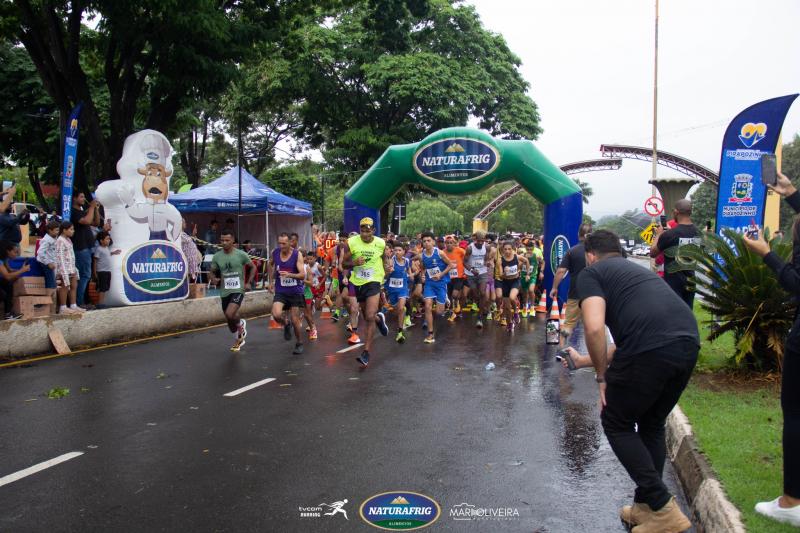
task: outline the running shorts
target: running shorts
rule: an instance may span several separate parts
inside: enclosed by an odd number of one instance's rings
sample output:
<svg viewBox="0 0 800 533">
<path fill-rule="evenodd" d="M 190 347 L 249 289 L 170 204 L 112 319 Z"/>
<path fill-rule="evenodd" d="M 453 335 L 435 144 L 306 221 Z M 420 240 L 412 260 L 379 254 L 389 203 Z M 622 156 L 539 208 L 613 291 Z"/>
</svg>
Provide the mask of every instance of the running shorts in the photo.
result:
<svg viewBox="0 0 800 533">
<path fill-rule="evenodd" d="M 359 286 L 354 286 L 351 282 L 351 287 L 354 287 L 356 300 L 359 302 L 364 302 L 370 297 L 380 294 L 381 290 L 381 286 L 380 282 L 368 282 L 363 285 Z"/>
<path fill-rule="evenodd" d="M 409 289 L 387 289 L 386 293 L 388 301 L 392 306 L 396 305 L 401 298 L 408 299 L 409 295 Z"/>
<path fill-rule="evenodd" d="M 294 294 L 276 293 L 273 299 L 273 303 L 282 303 L 285 309 L 289 309 L 293 307 L 301 309 L 305 309 L 305 299 L 304 294 Z"/>
<path fill-rule="evenodd" d="M 468 276 L 467 279 L 468 287 L 476 292 L 481 284 L 487 284 L 488 278 L 488 273 L 483 273 L 483 274 Z"/>
<path fill-rule="evenodd" d="M 245 294 L 243 293 L 231 293 L 224 297 L 221 297 L 221 304 L 224 313 L 226 311 L 229 304 L 234 304 L 238 306 L 241 306 L 243 302 Z"/>
<path fill-rule="evenodd" d="M 434 299 L 438 305 L 445 305 L 447 300 L 447 283 L 438 283 L 429 281 L 424 284 L 423 293 L 423 299 Z"/>
<path fill-rule="evenodd" d="M 496 287 L 502 289 L 502 295 L 504 298 L 508 298 L 512 289 L 520 289 L 521 285 L 519 277 L 512 279 L 497 280 L 498 286 Z"/>
</svg>

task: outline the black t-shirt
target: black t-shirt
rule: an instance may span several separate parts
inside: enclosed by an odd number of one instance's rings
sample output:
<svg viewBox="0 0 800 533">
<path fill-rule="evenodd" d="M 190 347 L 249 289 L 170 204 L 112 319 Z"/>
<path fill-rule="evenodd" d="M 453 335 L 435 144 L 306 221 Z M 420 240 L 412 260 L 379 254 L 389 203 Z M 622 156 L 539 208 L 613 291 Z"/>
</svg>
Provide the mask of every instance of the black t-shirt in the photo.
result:
<svg viewBox="0 0 800 533">
<path fill-rule="evenodd" d="M 568 299 L 578 299 L 577 288 L 577 280 L 580 273 L 586 266 L 584 246 L 583 242 L 581 242 L 570 249 L 564 256 L 558 268 L 566 268 L 569 273 L 570 282 L 568 295 Z"/>
<path fill-rule="evenodd" d="M 91 225 L 82 224 L 78 221 L 86 215 L 88 208 L 77 208 L 73 206 L 71 210 L 70 219 L 75 228 L 75 232 L 72 238 L 73 246 L 74 250 L 82 250 L 92 248 L 94 243 L 94 235 L 91 230 Z"/>
<path fill-rule="evenodd" d="M 696 239 L 701 234 L 693 224 L 680 224 L 671 229 L 666 231 L 658 238 L 658 249 L 662 252 L 670 248 L 687 244 L 697 243 Z M 677 276 L 685 280 L 687 276 L 694 276 L 693 270 L 682 270 L 675 273 L 670 273 L 670 266 L 675 262 L 675 258 L 665 253 L 664 270 L 665 278 Z"/>
<path fill-rule="evenodd" d="M 680 339 L 693 339 L 699 347 L 699 334 L 696 320 L 691 310 L 662 279 L 650 270 L 621 257 L 608 257 L 584 269 L 579 277 L 578 292 L 581 302 L 588 297 L 599 296 L 606 301 L 606 324 L 609 328 L 617 346 L 615 357 L 629 357 L 668 345 Z"/>
</svg>

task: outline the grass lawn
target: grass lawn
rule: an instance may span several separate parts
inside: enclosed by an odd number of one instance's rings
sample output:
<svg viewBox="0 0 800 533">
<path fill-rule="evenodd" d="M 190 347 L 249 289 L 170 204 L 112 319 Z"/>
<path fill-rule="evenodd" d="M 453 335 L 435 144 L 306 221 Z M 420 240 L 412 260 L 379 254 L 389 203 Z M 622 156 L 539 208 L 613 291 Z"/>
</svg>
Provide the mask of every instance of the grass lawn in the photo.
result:
<svg viewBox="0 0 800 533">
<path fill-rule="evenodd" d="M 770 500 L 782 494 L 782 455 L 781 442 L 782 420 L 778 387 L 774 384 L 755 380 L 745 381 L 722 372 L 728 358 L 733 352 L 734 341 L 732 335 L 726 335 L 711 344 L 703 340 L 698 366 L 692 381 L 680 400 L 680 405 L 690 420 L 699 444 L 723 484 L 729 498 L 740 510 L 749 532 L 798 532 L 796 528 L 774 522 L 755 513 L 754 506 L 759 501 Z M 701 328 L 701 340 L 708 336 L 707 325 L 701 321 L 708 319 L 708 313 L 696 308 L 695 312 Z"/>
</svg>

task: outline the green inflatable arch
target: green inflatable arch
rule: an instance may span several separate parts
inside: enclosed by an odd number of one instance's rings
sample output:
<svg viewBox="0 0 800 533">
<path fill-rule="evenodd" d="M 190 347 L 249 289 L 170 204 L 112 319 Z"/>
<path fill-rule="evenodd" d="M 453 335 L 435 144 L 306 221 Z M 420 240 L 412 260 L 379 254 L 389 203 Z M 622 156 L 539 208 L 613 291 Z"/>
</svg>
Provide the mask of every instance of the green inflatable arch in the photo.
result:
<svg viewBox="0 0 800 533">
<path fill-rule="evenodd" d="M 550 286 L 557 265 L 570 246 L 577 241 L 577 231 L 582 219 L 582 198 L 579 187 L 528 140 L 511 140 L 497 139 L 480 130 L 458 127 L 437 131 L 418 143 L 391 146 L 345 194 L 345 231 L 358 231 L 358 220 L 365 216 L 372 217 L 380 228 L 379 211 L 405 184 L 418 184 L 438 193 L 459 195 L 477 192 L 495 184 L 513 180 L 544 205 L 544 221 L 546 273 L 546 287 Z M 523 231 L 535 228 L 518 228 Z"/>
</svg>

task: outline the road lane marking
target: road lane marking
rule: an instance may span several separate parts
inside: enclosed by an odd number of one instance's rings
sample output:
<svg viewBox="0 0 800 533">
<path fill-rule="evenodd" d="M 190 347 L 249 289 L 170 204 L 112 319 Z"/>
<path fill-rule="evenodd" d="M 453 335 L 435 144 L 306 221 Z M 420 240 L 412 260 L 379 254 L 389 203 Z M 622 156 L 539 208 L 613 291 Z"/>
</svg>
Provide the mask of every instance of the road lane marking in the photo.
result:
<svg viewBox="0 0 800 533">
<path fill-rule="evenodd" d="M 358 348 L 365 345 L 363 344 L 365 343 L 359 343 L 354 345 L 347 348 L 342 349 L 336 352 L 337 354 L 345 353 Z"/>
<path fill-rule="evenodd" d="M 209 330 L 221 327 L 227 325 L 227 321 L 223 323 L 162 334 L 132 340 L 75 350 L 67 354 L 53 354 L 24 359 L 15 360 L 10 362 L 0 363 L 0 368 L 12 367 L 57 358 L 68 357 L 84 353 L 124 346 L 186 334 Z M 271 314 L 265 314 L 248 317 L 247 320 L 254 320 L 271 316 Z"/>
<path fill-rule="evenodd" d="M 43 462 L 9 475 L 0 478 L 0 487 L 49 468 L 84 454 L 84 452 L 71 452 Z"/>
<path fill-rule="evenodd" d="M 225 394 L 222 396 L 228 397 L 232 397 L 243 393 L 255 388 L 271 382 L 276 380 L 274 378 L 267 378 L 241 388 Z"/>
</svg>

